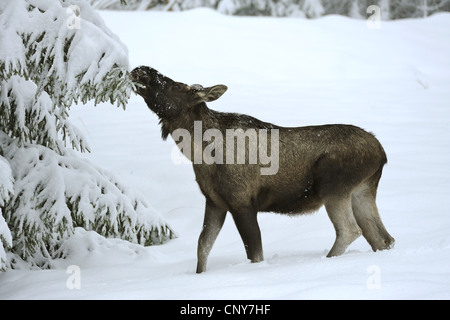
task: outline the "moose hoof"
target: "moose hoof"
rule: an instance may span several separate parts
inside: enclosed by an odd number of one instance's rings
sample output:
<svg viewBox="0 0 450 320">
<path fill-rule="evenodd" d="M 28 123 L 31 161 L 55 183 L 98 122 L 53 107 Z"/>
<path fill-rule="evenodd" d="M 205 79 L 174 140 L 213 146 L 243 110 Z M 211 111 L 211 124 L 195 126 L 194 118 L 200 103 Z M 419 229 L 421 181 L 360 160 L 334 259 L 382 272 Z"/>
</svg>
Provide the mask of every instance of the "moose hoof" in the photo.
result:
<svg viewBox="0 0 450 320">
<path fill-rule="evenodd" d="M 394 248 L 395 243 L 395 239 L 391 237 L 390 237 L 386 239 L 381 240 L 379 246 L 376 246 L 374 249 L 374 251 L 388 250 Z"/>
</svg>

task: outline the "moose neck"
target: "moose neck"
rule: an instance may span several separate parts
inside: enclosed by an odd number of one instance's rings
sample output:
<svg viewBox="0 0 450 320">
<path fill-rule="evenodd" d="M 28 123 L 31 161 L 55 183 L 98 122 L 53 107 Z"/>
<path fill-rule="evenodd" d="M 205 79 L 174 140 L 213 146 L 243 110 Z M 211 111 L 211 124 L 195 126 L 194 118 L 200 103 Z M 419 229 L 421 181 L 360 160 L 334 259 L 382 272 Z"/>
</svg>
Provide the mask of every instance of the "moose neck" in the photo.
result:
<svg viewBox="0 0 450 320">
<path fill-rule="evenodd" d="M 194 131 L 194 123 L 197 121 L 201 121 L 204 128 L 210 128 L 214 126 L 214 115 L 215 111 L 212 110 L 207 107 L 206 103 L 202 102 L 192 107 L 188 112 L 184 112 L 179 115 L 176 119 L 160 119 L 162 137 L 164 141 L 170 133 L 171 135 L 175 130 L 180 129 L 186 129 L 193 137 Z"/>
</svg>

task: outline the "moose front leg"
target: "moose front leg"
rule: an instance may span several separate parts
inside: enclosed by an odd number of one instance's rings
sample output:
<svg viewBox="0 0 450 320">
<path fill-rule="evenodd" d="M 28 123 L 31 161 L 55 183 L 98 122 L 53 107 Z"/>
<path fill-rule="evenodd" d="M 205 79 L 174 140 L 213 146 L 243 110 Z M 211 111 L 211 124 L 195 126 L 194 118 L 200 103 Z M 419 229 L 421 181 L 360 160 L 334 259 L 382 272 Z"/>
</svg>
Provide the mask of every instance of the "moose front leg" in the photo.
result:
<svg viewBox="0 0 450 320">
<path fill-rule="evenodd" d="M 196 272 L 200 273 L 205 271 L 208 257 L 214 243 L 224 223 L 227 211 L 223 209 L 216 206 L 207 200 L 206 202 L 205 213 L 202 231 L 199 238 L 198 242 L 197 255 L 197 267 Z"/>
<path fill-rule="evenodd" d="M 260 230 L 257 219 L 257 211 L 251 208 L 247 208 L 232 212 L 232 215 L 236 225 L 244 244 L 245 249 L 247 254 L 247 258 L 251 260 L 251 262 L 260 262 L 264 260 Z"/>
</svg>

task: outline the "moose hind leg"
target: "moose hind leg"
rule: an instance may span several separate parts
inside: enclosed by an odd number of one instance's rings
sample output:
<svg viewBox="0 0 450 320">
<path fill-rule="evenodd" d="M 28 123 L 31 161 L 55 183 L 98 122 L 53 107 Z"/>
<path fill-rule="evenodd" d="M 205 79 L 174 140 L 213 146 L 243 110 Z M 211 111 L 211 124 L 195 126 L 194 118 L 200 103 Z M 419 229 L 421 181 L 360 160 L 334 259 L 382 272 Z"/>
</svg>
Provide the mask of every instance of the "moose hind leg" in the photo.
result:
<svg viewBox="0 0 450 320">
<path fill-rule="evenodd" d="M 207 261 L 209 254 L 216 239 L 224 223 L 227 211 L 214 205 L 207 200 L 206 204 L 204 220 L 202 231 L 199 238 L 198 242 L 197 257 L 197 267 L 196 272 L 199 273 L 204 272 L 206 269 Z"/>
<path fill-rule="evenodd" d="M 338 256 L 344 253 L 348 246 L 361 235 L 361 230 L 356 221 L 352 211 L 352 205 L 351 198 L 349 195 L 348 197 L 338 198 L 337 197 L 330 199 L 325 202 L 325 206 L 329 217 L 332 222 L 336 232 L 336 239 L 330 251 L 327 256 L 328 257 Z"/>
<path fill-rule="evenodd" d="M 395 240 L 386 230 L 382 222 L 376 205 L 375 198 L 376 191 L 374 193 L 367 184 L 363 184 L 354 191 L 352 195 L 352 207 L 355 218 L 362 231 L 364 237 L 371 246 L 373 251 L 389 249 L 393 247 Z"/>
</svg>

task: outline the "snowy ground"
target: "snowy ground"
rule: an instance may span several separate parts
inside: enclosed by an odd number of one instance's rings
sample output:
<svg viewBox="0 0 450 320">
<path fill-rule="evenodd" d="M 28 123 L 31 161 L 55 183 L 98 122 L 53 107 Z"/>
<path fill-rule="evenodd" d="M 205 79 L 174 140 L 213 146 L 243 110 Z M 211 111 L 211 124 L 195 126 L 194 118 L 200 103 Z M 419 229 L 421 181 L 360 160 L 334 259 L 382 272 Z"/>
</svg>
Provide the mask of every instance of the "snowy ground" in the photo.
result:
<svg viewBox="0 0 450 320">
<path fill-rule="evenodd" d="M 180 13 L 134 12 L 101 12 L 106 23 L 129 48 L 131 66 L 150 65 L 178 81 L 208 85 L 223 83 L 229 87 L 228 93 L 209 107 L 219 110 L 247 113 L 264 120 L 287 126 L 332 123 L 351 123 L 373 131 L 385 147 L 389 160 L 379 187 L 378 204 L 384 224 L 397 241 L 394 250 L 373 253 L 363 237 L 353 243 L 346 254 L 336 258 L 324 258 L 334 242 L 334 230 L 323 208 L 315 214 L 293 218 L 265 213 L 259 216 L 266 261 L 254 265 L 247 261 L 242 243 L 230 216 L 211 251 L 207 273 L 195 275 L 197 239 L 202 226 L 204 199 L 196 184 L 191 166 L 172 162 L 173 141 L 162 142 L 156 116 L 148 109 L 141 98 L 134 95 L 125 111 L 106 104 L 99 106 L 73 106 L 71 120 L 87 133 L 92 149 L 90 160 L 112 171 L 147 197 L 179 234 L 178 238 L 162 246 L 144 248 L 115 239 L 107 240 L 93 233 L 80 230 L 70 240 L 70 253 L 67 259 L 58 262 L 60 269 L 39 271 L 15 270 L 0 274 L 0 299 L 369 299 L 450 299 L 450 103 L 450 14 L 440 14 L 424 20 L 407 20 L 381 23 L 382 30 L 369 30 L 365 22 L 336 16 L 316 20 L 228 17 L 203 9 Z M 79 283 L 72 281 L 78 274 L 80 288 L 71 289 Z M 66 272 L 69 264 L 77 267 Z"/>
</svg>

